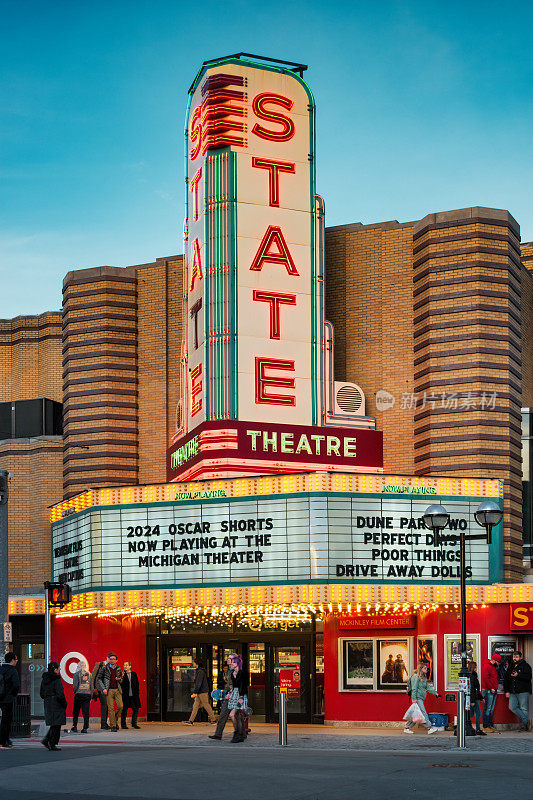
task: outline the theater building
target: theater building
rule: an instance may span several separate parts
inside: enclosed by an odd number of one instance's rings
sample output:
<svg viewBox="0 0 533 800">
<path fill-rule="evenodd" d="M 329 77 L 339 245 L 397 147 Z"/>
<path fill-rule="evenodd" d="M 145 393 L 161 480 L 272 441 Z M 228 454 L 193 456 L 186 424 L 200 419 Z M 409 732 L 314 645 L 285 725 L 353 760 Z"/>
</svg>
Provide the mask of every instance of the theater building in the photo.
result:
<svg viewBox="0 0 533 800">
<path fill-rule="evenodd" d="M 111 649 L 133 662 L 140 678 L 143 709 L 149 720 L 180 720 L 189 715 L 193 657 L 203 658 L 215 683 L 228 652 L 241 651 L 251 673 L 250 702 L 257 718 L 276 721 L 280 688 L 287 688 L 289 721 L 395 723 L 405 712 L 405 680 L 421 656 L 430 664 L 432 679 L 444 697 L 431 708 L 453 714 L 460 658 L 458 532 L 480 532 L 473 515 L 484 498 L 496 501 L 505 514 L 490 543 L 472 541 L 467 551 L 468 649 L 478 663 L 496 650 L 504 655 L 519 643 L 532 659 L 533 597 L 522 541 L 529 545 L 529 475 L 522 467 L 522 409 L 532 406 L 532 245 L 521 246 L 519 226 L 508 211 L 479 207 L 430 214 L 417 222 L 326 227 L 324 203 L 316 191 L 315 102 L 303 76 L 305 66 L 232 56 L 203 64 L 191 86 L 187 113 L 185 254 L 129 267 L 107 266 L 68 272 L 63 283 L 63 311 L 0 321 L 0 467 L 12 471 L 10 511 L 10 607 L 25 684 L 38 714 L 37 680 L 43 665 L 43 579 L 65 580 L 73 587 L 73 602 L 52 618 L 52 651 L 68 683 L 81 655 L 93 663 Z M 452 516 L 446 543 L 437 545 L 420 520 L 426 506 L 442 502 Z M 512 722 L 502 698 L 495 709 L 498 723 Z"/>
</svg>

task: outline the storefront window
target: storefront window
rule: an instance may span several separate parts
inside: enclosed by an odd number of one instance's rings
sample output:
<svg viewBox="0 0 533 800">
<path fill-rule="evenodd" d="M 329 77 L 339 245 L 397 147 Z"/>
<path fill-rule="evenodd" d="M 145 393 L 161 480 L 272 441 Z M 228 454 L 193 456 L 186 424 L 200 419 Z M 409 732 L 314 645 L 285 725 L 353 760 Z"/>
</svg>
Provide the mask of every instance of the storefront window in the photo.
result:
<svg viewBox="0 0 533 800">
<path fill-rule="evenodd" d="M 317 632 L 316 636 L 315 653 L 315 714 L 321 716 L 325 714 L 324 703 L 324 636 L 323 632 Z"/>
<path fill-rule="evenodd" d="M 346 691 L 363 689 L 404 691 L 408 678 L 412 670 L 412 637 L 390 637 L 386 639 L 342 639 L 342 667 L 341 690 Z"/>
<path fill-rule="evenodd" d="M 45 660 L 44 643 L 30 643 L 21 645 L 21 660 L 20 664 L 21 694 L 30 694 L 31 709 L 32 716 L 39 717 L 44 716 L 44 706 L 43 701 L 40 696 L 40 688 L 43 672 L 45 668 Z"/>
</svg>

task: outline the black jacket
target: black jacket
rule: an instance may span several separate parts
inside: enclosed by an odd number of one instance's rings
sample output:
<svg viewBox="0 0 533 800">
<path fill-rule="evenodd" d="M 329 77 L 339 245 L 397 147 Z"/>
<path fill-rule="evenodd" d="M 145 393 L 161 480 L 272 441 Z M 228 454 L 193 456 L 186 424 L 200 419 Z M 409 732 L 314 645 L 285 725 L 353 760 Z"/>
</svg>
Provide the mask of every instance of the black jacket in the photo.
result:
<svg viewBox="0 0 533 800">
<path fill-rule="evenodd" d="M 239 670 L 235 677 L 233 670 L 230 670 L 230 681 L 233 689 L 237 688 L 239 692 L 239 696 L 241 697 L 248 694 L 249 682 L 247 674 L 245 670 Z"/>
<path fill-rule="evenodd" d="M 195 679 L 194 684 L 193 693 L 198 694 L 205 693 L 209 693 L 210 689 L 209 683 L 205 669 L 201 667 L 197 667 L 195 673 Z"/>
<path fill-rule="evenodd" d="M 471 702 L 482 699 L 483 697 L 481 691 L 480 683 L 478 678 L 477 671 L 473 670 L 470 674 L 470 698 Z"/>
<path fill-rule="evenodd" d="M 66 711 L 67 703 L 60 675 L 56 673 L 45 672 L 42 679 L 40 690 L 40 696 L 44 700 L 45 718 L 46 725 L 61 725 L 66 724 Z"/>
<path fill-rule="evenodd" d="M 6 662 L 0 665 L 0 672 L 3 676 L 6 692 L 4 697 L 0 698 L 0 702 L 5 703 L 13 703 L 20 690 L 20 680 L 18 672 L 16 668 L 12 666 L 12 664 Z"/>
<path fill-rule="evenodd" d="M 137 673 L 132 670 L 129 674 L 131 682 L 131 695 L 129 694 L 130 688 L 128 679 L 128 675 L 125 671 L 121 682 L 122 695 L 125 706 L 127 701 L 133 709 L 137 709 L 141 708 L 139 684 Z"/>
<path fill-rule="evenodd" d="M 523 658 L 517 662 L 511 661 L 506 671 L 504 678 L 504 691 L 515 694 L 527 692 L 532 694 L 532 668 Z"/>
</svg>

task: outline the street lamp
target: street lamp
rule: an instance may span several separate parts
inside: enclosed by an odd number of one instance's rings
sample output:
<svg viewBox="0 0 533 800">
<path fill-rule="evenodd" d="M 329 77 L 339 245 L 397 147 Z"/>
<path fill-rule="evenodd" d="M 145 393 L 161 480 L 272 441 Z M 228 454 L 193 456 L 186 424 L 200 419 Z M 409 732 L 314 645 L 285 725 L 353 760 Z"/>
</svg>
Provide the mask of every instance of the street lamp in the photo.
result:
<svg viewBox="0 0 533 800">
<path fill-rule="evenodd" d="M 491 545 L 492 528 L 496 526 L 502 521 L 503 513 L 498 505 L 494 501 L 488 500 L 481 503 L 474 515 L 476 522 L 482 527 L 486 529 L 487 544 Z"/>
<path fill-rule="evenodd" d="M 426 528 L 433 531 L 435 539 L 434 544 L 439 545 L 439 533 L 449 525 L 450 515 L 442 505 L 434 504 L 427 508 L 422 518 Z"/>
<path fill-rule="evenodd" d="M 460 749 L 465 747 L 466 698 L 469 693 L 469 674 L 467 666 L 466 609 L 466 540 L 486 540 L 490 546 L 491 542 L 492 528 L 496 526 L 501 522 L 503 514 L 499 506 L 493 501 L 488 500 L 481 503 L 474 515 L 476 521 L 480 526 L 485 528 L 485 534 L 472 534 L 467 536 L 463 529 L 459 529 L 460 559 L 460 598 L 461 620 L 461 669 L 459 673 L 459 689 L 457 699 L 457 745 Z M 440 505 L 433 505 L 427 508 L 422 518 L 425 527 L 433 531 L 436 545 L 442 542 L 438 534 L 448 525 L 450 516 L 445 508 Z"/>
</svg>

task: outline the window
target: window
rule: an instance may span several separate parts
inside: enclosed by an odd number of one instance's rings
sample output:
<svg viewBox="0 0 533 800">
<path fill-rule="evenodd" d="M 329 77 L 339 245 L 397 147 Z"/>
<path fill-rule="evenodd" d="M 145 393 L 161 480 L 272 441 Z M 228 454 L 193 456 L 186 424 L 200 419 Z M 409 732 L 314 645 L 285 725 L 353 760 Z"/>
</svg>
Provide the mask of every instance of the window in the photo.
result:
<svg viewBox="0 0 533 800">
<path fill-rule="evenodd" d="M 46 398 L 34 399 L 0 403 L 0 440 L 16 438 L 31 438 L 41 436 L 62 436 L 62 404 Z"/>
<path fill-rule="evenodd" d="M 339 640 L 340 685 L 338 690 L 343 691 L 362 690 L 405 691 L 408 679 L 412 672 L 412 637 L 389 637 L 380 639 L 343 639 Z"/>
</svg>

